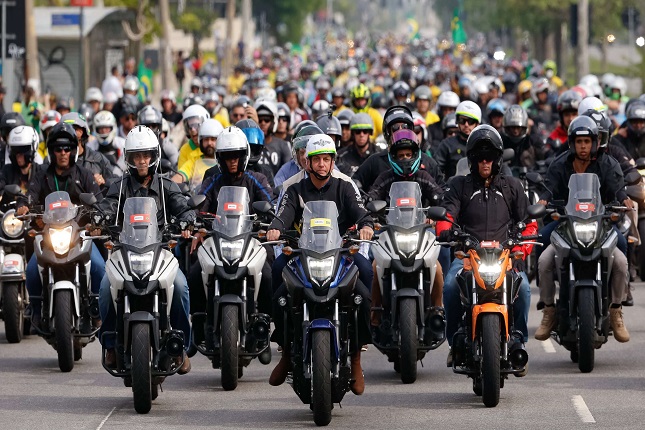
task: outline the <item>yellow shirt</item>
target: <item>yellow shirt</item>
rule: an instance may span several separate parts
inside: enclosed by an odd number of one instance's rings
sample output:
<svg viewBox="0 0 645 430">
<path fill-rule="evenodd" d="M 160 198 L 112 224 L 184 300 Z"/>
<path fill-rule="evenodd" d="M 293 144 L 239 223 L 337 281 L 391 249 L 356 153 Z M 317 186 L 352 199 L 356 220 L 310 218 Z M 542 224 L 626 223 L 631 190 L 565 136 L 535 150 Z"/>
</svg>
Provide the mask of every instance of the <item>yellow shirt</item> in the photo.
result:
<svg viewBox="0 0 645 430">
<path fill-rule="evenodd" d="M 194 143 L 190 138 L 186 143 L 184 143 L 180 149 L 178 159 L 178 166 L 182 166 L 189 160 L 193 160 L 199 158 L 203 155 L 198 145 Z"/>
<path fill-rule="evenodd" d="M 379 111 L 374 108 L 370 107 L 367 112 L 370 116 L 374 123 L 374 132 L 372 136 L 372 141 L 375 141 L 378 136 L 382 134 L 383 120 Z"/>
<path fill-rule="evenodd" d="M 197 158 L 190 159 L 183 164 L 178 171 L 184 178 L 186 182 L 188 182 L 192 191 L 198 191 L 203 180 L 205 172 L 210 168 L 216 165 L 217 163 L 216 159 L 208 159 L 199 157 Z"/>
<path fill-rule="evenodd" d="M 231 94 L 237 94 L 245 82 L 245 76 L 241 73 L 239 77 L 235 77 L 235 75 L 231 75 L 228 79 L 228 93 Z"/>
<path fill-rule="evenodd" d="M 344 110 L 348 109 L 348 107 L 342 105 L 336 109 L 333 113 L 334 114 L 332 115 L 337 117 L 340 112 Z"/>
<path fill-rule="evenodd" d="M 435 123 L 440 121 L 440 119 L 438 115 L 434 112 L 432 111 L 428 111 L 425 118 L 426 126 L 428 126 Z"/>
<path fill-rule="evenodd" d="M 39 143 L 38 147 L 37 152 L 42 158 L 42 160 L 46 160 L 46 158 L 48 154 L 46 143 L 47 142 L 43 141 Z"/>
<path fill-rule="evenodd" d="M 221 107 L 217 114 L 214 115 L 213 118 L 220 122 L 224 128 L 226 128 L 230 126 L 230 121 L 227 109 L 223 107 Z"/>
</svg>

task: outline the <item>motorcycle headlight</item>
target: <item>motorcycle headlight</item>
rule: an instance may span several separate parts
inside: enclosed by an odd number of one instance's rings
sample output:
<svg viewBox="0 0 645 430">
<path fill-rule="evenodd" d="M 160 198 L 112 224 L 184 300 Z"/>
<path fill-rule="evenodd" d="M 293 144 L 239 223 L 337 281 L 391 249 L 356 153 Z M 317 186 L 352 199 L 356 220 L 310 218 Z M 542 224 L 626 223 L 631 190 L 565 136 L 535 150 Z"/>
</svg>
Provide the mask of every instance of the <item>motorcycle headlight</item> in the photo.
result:
<svg viewBox="0 0 645 430">
<path fill-rule="evenodd" d="M 598 224 L 597 222 L 585 223 L 577 222 L 573 222 L 573 226 L 576 238 L 576 239 L 582 246 L 586 247 L 595 241 Z"/>
<path fill-rule="evenodd" d="M 154 251 L 150 251 L 142 254 L 131 252 L 133 251 L 128 251 L 128 257 L 132 273 L 139 277 L 140 279 L 146 276 L 152 269 L 153 260 L 154 256 Z"/>
<path fill-rule="evenodd" d="M 72 234 L 73 226 L 67 226 L 67 227 L 60 229 L 49 228 L 49 234 L 52 246 L 55 253 L 61 255 L 65 254 L 69 251 Z"/>
<path fill-rule="evenodd" d="M 2 220 L 2 228 L 5 235 L 9 238 L 13 239 L 18 237 L 22 235 L 25 229 L 24 222 L 17 219 L 14 211 L 8 211 L 4 216 Z"/>
<path fill-rule="evenodd" d="M 223 258 L 228 261 L 232 262 L 241 258 L 244 245 L 244 239 L 234 240 L 236 241 L 231 241 L 220 239 L 220 247 Z"/>
<path fill-rule="evenodd" d="M 394 234 L 397 247 L 401 252 L 408 255 L 416 251 L 417 249 L 419 237 L 419 231 L 412 233 L 408 234 L 395 232 Z"/>
<path fill-rule="evenodd" d="M 309 273 L 311 277 L 318 285 L 322 285 L 332 278 L 333 274 L 334 262 L 334 257 L 333 256 L 322 259 L 317 259 L 310 257 L 307 258 L 307 264 L 309 269 Z"/>
<path fill-rule="evenodd" d="M 499 277 L 501 273 L 501 264 L 487 264 L 485 263 L 480 265 L 478 270 L 480 276 L 484 282 L 487 286 L 491 286 L 495 284 Z"/>
</svg>

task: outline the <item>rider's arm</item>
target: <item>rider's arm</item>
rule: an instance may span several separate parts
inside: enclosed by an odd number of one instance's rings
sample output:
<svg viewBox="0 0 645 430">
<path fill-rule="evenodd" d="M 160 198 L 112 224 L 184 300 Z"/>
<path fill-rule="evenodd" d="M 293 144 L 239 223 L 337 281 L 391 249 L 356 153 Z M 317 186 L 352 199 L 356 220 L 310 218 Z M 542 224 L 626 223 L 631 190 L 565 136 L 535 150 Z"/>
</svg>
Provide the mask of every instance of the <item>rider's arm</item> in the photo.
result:
<svg viewBox="0 0 645 430">
<path fill-rule="evenodd" d="M 276 214 L 276 218 L 273 219 L 268 229 L 269 230 L 275 229 L 284 232 L 287 228 L 293 224 L 296 214 L 296 207 L 299 197 L 296 191 L 297 184 L 288 187 L 281 198 Z"/>
<path fill-rule="evenodd" d="M 180 190 L 177 184 L 169 180 L 160 177 L 159 179 L 163 181 L 163 187 L 165 195 L 165 204 L 170 215 L 176 217 L 178 221 L 185 221 L 190 223 L 194 222 L 196 217 L 195 213 L 188 205 L 186 199 Z"/>
<path fill-rule="evenodd" d="M 365 208 L 363 201 L 359 193 L 356 192 L 350 180 L 346 181 L 342 181 L 342 187 L 339 188 L 341 195 L 337 196 L 341 202 L 344 202 L 349 213 L 349 219 L 354 220 L 358 227 L 360 229 L 367 226 L 373 229 L 374 225 L 373 219 Z"/>
<path fill-rule="evenodd" d="M 458 217 L 460 210 L 461 203 L 460 194 L 463 187 L 458 185 L 465 177 L 452 177 L 446 185 L 446 191 L 443 197 L 442 205 L 446 210 L 446 217 L 452 221 L 455 221 Z M 452 228 L 452 223 L 445 221 L 438 221 L 436 227 L 436 235 L 439 236 L 442 231 L 449 230 Z"/>
<path fill-rule="evenodd" d="M 527 209 L 529 204 L 528 198 L 524 192 L 522 185 L 518 181 L 514 181 L 509 191 L 513 193 L 513 202 L 512 206 L 513 210 L 513 223 L 516 224 L 519 222 L 525 222 L 526 226 L 522 233 L 522 237 L 535 236 L 538 232 L 538 225 L 536 219 L 528 219 Z M 523 259 L 532 252 L 533 245 L 522 245 L 514 247 L 512 251 L 522 251 L 524 255 Z"/>
</svg>

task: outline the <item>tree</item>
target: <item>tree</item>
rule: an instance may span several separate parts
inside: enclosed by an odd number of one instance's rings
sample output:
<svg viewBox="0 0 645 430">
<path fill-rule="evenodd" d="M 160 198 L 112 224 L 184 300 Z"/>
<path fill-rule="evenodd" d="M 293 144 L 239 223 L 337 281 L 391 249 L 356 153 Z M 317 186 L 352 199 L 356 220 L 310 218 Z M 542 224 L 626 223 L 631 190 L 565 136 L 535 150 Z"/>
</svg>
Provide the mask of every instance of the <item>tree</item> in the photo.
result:
<svg viewBox="0 0 645 430">
<path fill-rule="evenodd" d="M 307 14 L 311 13 L 325 7 L 325 0 L 276 0 L 269 2 L 265 0 L 253 0 L 253 10 L 255 17 L 260 16 L 264 13 L 271 32 L 277 39 L 280 44 L 288 41 L 297 43 L 302 38 L 304 22 Z"/>
<path fill-rule="evenodd" d="M 171 15 L 174 26 L 188 34 L 192 35 L 193 39 L 193 55 L 197 55 L 199 43 L 202 39 L 211 35 L 211 26 L 218 16 L 218 14 L 211 10 L 194 7 L 187 7 L 180 16 L 176 12 Z"/>
</svg>

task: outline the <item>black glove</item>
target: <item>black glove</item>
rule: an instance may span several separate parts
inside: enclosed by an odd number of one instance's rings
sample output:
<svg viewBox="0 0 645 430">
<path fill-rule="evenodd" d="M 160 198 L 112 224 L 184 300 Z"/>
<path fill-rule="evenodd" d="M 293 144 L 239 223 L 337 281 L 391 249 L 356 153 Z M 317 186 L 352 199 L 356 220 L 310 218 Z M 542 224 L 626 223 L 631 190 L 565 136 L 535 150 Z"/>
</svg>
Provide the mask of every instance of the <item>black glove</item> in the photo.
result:
<svg viewBox="0 0 645 430">
<path fill-rule="evenodd" d="M 452 230 L 448 229 L 450 230 L 445 230 L 440 233 L 438 237 L 438 241 L 441 242 L 450 242 L 453 236 L 453 234 Z"/>
<path fill-rule="evenodd" d="M 513 269 L 518 272 L 524 272 L 526 267 L 525 262 L 523 259 L 515 259 L 513 262 Z"/>
</svg>

